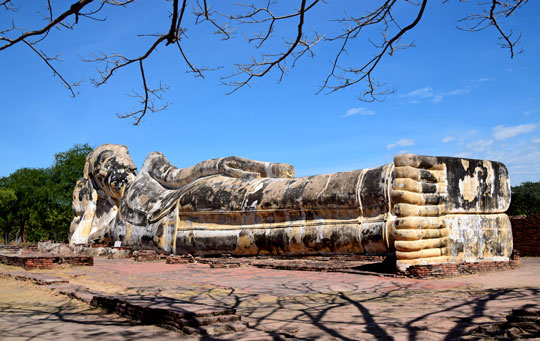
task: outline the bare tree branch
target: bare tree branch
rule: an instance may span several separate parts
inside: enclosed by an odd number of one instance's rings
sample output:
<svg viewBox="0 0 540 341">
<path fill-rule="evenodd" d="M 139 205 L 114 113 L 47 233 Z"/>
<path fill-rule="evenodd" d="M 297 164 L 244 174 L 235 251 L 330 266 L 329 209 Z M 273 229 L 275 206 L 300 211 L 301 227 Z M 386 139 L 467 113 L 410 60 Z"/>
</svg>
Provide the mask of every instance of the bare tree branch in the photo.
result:
<svg viewBox="0 0 540 341">
<path fill-rule="evenodd" d="M 303 40 L 303 34 L 304 20 L 306 11 L 312 8 L 320 0 L 314 0 L 313 3 L 306 7 L 306 0 L 301 0 L 300 7 L 296 13 L 279 17 L 273 15 L 267 6 L 265 10 L 253 7 L 255 13 L 264 12 L 270 15 L 272 19 L 264 20 L 252 20 L 253 24 L 261 22 L 270 21 L 268 32 L 258 45 L 259 48 L 267 39 L 273 27 L 276 20 L 286 19 L 298 17 L 298 22 L 296 36 L 294 42 L 288 42 L 289 48 L 284 52 L 273 54 L 263 54 L 260 61 L 253 59 L 251 63 L 245 64 L 237 64 L 236 66 L 238 71 L 234 74 L 230 76 L 221 78 L 224 84 L 233 86 L 233 89 L 228 94 L 234 93 L 241 88 L 249 84 L 252 79 L 256 77 L 259 78 L 264 76 L 273 69 L 277 68 L 280 73 L 279 81 L 281 81 L 286 71 L 286 66 L 285 62 L 288 57 L 292 55 L 297 59 L 304 54 L 320 41 L 320 37 L 312 41 Z M 240 75 L 248 76 L 242 81 L 226 81 Z M 248 17 L 252 17 L 252 15 L 245 15 L 239 17 L 241 21 Z M 303 49 L 294 53 L 298 46 L 304 47 Z M 271 4 L 269 1 L 268 6 Z"/>
<path fill-rule="evenodd" d="M 119 117 L 133 117 L 137 126 L 147 113 L 164 110 L 170 103 L 162 104 L 163 93 L 169 88 L 161 84 L 155 89 L 149 87 L 147 80 L 152 78 L 144 68 L 150 56 L 155 54 L 160 46 L 176 45 L 178 56 L 188 72 L 204 79 L 205 72 L 221 68 L 198 67 L 185 52 L 188 29 L 192 29 L 188 16 L 194 19 L 194 25 L 207 24 L 224 40 L 232 39 L 237 29 L 245 36 L 248 45 L 258 53 L 243 63 L 235 64 L 232 73 L 221 78 L 221 82 L 232 87 L 230 94 L 275 71 L 279 82 L 283 80 L 289 68 L 294 68 L 302 57 L 314 57 L 318 45 L 326 44 L 335 50 L 328 73 L 316 93 L 331 93 L 361 83 L 366 84 L 360 99 L 366 101 L 375 101 L 395 91 L 374 78 L 375 72 L 385 55 L 392 56 L 398 51 L 415 46 L 413 42 L 402 41 L 421 20 L 428 0 L 384 0 L 364 13 L 346 13 L 341 17 L 328 18 L 331 25 L 340 27 L 343 31 L 333 34 L 331 28 L 320 34 L 314 30 L 308 31 L 306 21 L 308 14 L 324 5 L 326 0 L 311 0 L 283 1 L 277 7 L 278 0 L 267 0 L 262 6 L 248 0 L 239 3 L 240 14 L 224 13 L 219 10 L 220 0 L 168 0 L 172 5 L 165 22 L 166 26 L 139 36 L 152 37 L 151 43 L 143 53 L 132 56 L 116 53 L 91 54 L 91 58 L 80 58 L 85 62 L 95 63 L 98 67 L 98 77 L 90 80 L 96 86 L 103 86 L 121 69 L 138 64 L 137 72 L 141 74 L 142 92 L 132 91 L 130 96 L 136 99 L 136 105 L 131 112 L 119 115 Z M 46 22 L 36 29 L 23 29 L 16 26 L 15 21 L 11 19 L 11 26 L 0 28 L 0 52 L 20 43 L 26 45 L 45 62 L 72 96 L 77 95 L 73 88 L 79 83 L 70 84 L 54 65 L 60 61 L 58 56 L 50 57 L 37 47 L 41 41 L 50 37 L 49 33 L 53 28 L 74 30 L 80 18 L 103 22 L 107 19 L 105 8 L 112 6 L 126 6 L 135 0 L 75 0 L 67 10 L 56 16 L 52 0 L 43 0 L 45 10 L 38 12 Z M 494 26 L 503 48 L 509 48 L 511 58 L 520 53 L 516 48 L 522 35 L 516 35 L 504 26 L 504 20 L 518 12 L 529 0 L 478 0 L 478 12 L 467 16 L 458 22 L 461 30 L 478 31 Z M 365 39 L 368 48 L 374 50 L 373 56 L 359 63 L 356 57 L 347 57 L 353 50 L 350 46 L 361 38 Z M 0 7 L 8 11 L 17 11 L 12 0 L 0 0 Z M 414 8 L 414 16 L 410 18 L 402 11 L 401 4 Z M 284 44 L 284 48 L 275 50 L 276 43 Z M 378 30 L 380 37 L 373 36 L 372 29 Z M 189 5 L 193 6 L 193 12 L 186 11 Z M 277 37 L 279 31 L 286 38 Z M 367 30 L 369 35 L 362 36 Z M 210 6 L 215 5 L 217 10 Z"/>
<path fill-rule="evenodd" d="M 507 18 L 514 14 L 517 9 L 525 5 L 529 0 L 510 0 L 504 1 L 496 0 L 492 0 L 489 2 L 485 2 L 478 4 L 486 6 L 481 13 L 471 14 L 458 21 L 466 26 L 461 26 L 457 25 L 458 29 L 466 31 L 481 31 L 491 26 L 495 27 L 499 35 L 499 39 L 504 41 L 500 44 L 502 48 L 508 48 L 510 52 L 510 57 L 512 58 L 523 51 L 516 51 L 515 49 L 519 42 L 522 34 L 518 34 L 517 38 L 513 38 L 513 30 L 508 33 L 501 28 L 500 21 L 500 17 Z"/>
<path fill-rule="evenodd" d="M 161 85 L 155 89 L 150 89 L 147 85 L 146 78 L 143 65 L 143 60 L 139 60 L 140 72 L 142 79 L 144 95 L 141 95 L 134 90 L 132 90 L 132 94 L 128 96 L 130 96 L 138 99 L 138 103 L 143 107 L 139 109 L 134 109 L 130 112 L 126 114 L 116 114 L 120 118 L 125 118 L 134 117 L 134 125 L 139 125 L 143 117 L 149 112 L 153 113 L 165 110 L 168 107 L 169 103 L 165 103 L 164 105 L 160 106 L 156 106 L 155 99 L 160 100 L 162 99 L 160 93 L 167 91 L 169 87 Z"/>
<path fill-rule="evenodd" d="M 206 0 L 203 0 L 203 5 L 201 6 L 200 2 L 197 0 L 197 5 L 199 9 L 194 13 L 196 16 L 196 23 L 201 23 L 199 22 L 207 21 L 211 23 L 223 36 L 223 40 L 227 40 L 231 38 L 232 32 L 227 26 L 222 26 L 217 23 L 212 17 L 212 15 Z"/>
<path fill-rule="evenodd" d="M 97 80 L 92 78 L 92 83 L 96 86 L 100 86 L 104 84 L 113 76 L 114 72 L 121 68 L 125 67 L 135 62 L 139 62 L 149 57 L 152 52 L 156 49 L 158 45 L 167 39 L 167 35 L 161 35 L 150 47 L 144 54 L 136 58 L 130 59 L 125 56 L 120 54 L 116 54 L 106 55 L 104 54 L 100 57 L 95 56 L 93 59 L 82 59 L 86 62 L 105 63 L 105 68 L 102 70 L 98 70 L 100 74 L 101 79 Z"/>
<path fill-rule="evenodd" d="M 38 36 L 43 34 L 49 31 L 53 27 L 59 24 L 69 16 L 74 15 L 77 17 L 80 10 L 95 0 L 80 0 L 75 3 L 71 5 L 70 9 L 66 11 L 59 16 L 55 19 L 49 22 L 50 23 L 38 30 L 30 31 L 24 33 L 14 39 L 9 39 L 5 37 L 0 37 L 0 41 L 1 40 L 8 42 L 0 47 L 0 51 L 5 49 L 32 36 Z"/>
<path fill-rule="evenodd" d="M 492 5 L 490 11 L 489 17 L 493 26 L 495 26 L 499 33 L 502 39 L 506 40 L 506 45 L 502 45 L 505 46 L 509 48 L 510 49 L 511 57 L 512 59 L 514 56 L 514 48 L 515 44 L 519 41 L 519 37 L 515 42 L 510 42 L 510 37 L 512 33 L 510 33 L 510 35 L 505 34 L 498 24 L 496 17 L 495 10 L 498 4 L 498 0 L 492 0 Z"/>
<path fill-rule="evenodd" d="M 61 82 L 70 92 L 72 97 L 75 97 L 76 95 L 73 88 L 76 86 L 80 85 L 80 82 L 71 84 L 65 80 L 63 76 L 58 72 L 50 62 L 52 60 L 58 60 L 57 56 L 51 58 L 46 56 L 43 52 L 38 51 L 33 45 L 34 44 L 29 43 L 24 40 L 21 41 L 28 46 L 31 49 L 46 63 L 49 68 L 53 71 L 54 75 L 58 76 Z"/>
<path fill-rule="evenodd" d="M 367 88 L 360 99 L 366 101 L 377 101 L 379 96 L 388 94 L 394 92 L 394 90 L 385 90 L 380 93 L 375 90 L 385 85 L 373 80 L 373 72 L 387 51 L 392 55 L 398 48 L 401 49 L 414 46 L 410 44 L 395 46 L 399 39 L 418 24 L 422 17 L 428 0 L 422 0 L 420 7 L 414 20 L 408 25 L 402 28 L 397 24 L 395 25 L 401 29 L 388 40 L 388 35 L 390 28 L 389 24 L 396 22 L 391 15 L 391 10 L 397 0 L 388 0 L 375 11 L 371 11 L 368 15 L 358 18 L 349 18 L 341 21 L 356 23 L 350 27 L 342 34 L 336 37 L 327 39 L 331 41 L 342 39 L 343 42 L 334 59 L 331 71 L 319 89 L 318 94 L 326 89 L 331 93 L 356 84 L 364 80 L 367 80 Z M 382 22 L 384 26 L 383 33 L 383 43 L 379 45 L 373 44 L 381 50 L 371 59 L 361 67 L 344 68 L 339 65 L 340 59 L 346 51 L 346 47 L 350 40 L 356 38 L 362 29 L 368 26 L 378 24 Z M 330 85 L 331 79 L 335 79 L 339 83 L 336 85 Z M 336 73 L 338 69 L 341 73 Z"/>
<path fill-rule="evenodd" d="M 5 8 L 4 9 L 7 11 L 15 11 L 16 9 L 11 0 L 2 0 L 4 1 L 0 1 L 0 6 Z"/>
</svg>

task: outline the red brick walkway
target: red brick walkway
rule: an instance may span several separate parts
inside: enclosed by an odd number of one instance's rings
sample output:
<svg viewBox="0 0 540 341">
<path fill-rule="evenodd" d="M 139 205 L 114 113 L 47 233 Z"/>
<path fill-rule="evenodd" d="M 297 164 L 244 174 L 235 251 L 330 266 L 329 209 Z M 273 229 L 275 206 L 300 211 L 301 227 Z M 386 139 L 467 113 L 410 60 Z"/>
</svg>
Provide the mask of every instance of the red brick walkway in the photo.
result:
<svg viewBox="0 0 540 341">
<path fill-rule="evenodd" d="M 40 271 L 64 277 L 72 283 L 112 293 L 154 295 L 173 298 L 189 303 L 235 308 L 242 320 L 250 323 L 250 333 L 229 337 L 235 339 L 255 333 L 277 339 L 289 337 L 304 339 L 364 340 L 380 339 L 413 339 L 448 340 L 466 337 L 480 323 L 502 321 L 513 309 L 532 304 L 540 305 L 540 259 L 524 257 L 522 269 L 439 280 L 421 280 L 402 278 L 389 278 L 345 273 L 273 270 L 252 267 L 224 268 L 211 268 L 205 264 L 166 264 L 162 262 L 139 263 L 129 260 L 112 260 L 96 258 L 94 267 L 85 267 Z"/>
</svg>

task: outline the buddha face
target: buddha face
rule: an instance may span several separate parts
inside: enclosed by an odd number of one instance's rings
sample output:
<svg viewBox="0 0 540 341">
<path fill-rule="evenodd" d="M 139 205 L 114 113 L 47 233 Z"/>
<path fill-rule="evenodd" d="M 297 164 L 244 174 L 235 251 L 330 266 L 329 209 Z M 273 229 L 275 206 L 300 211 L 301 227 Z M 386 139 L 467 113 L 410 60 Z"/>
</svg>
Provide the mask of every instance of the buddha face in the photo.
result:
<svg viewBox="0 0 540 341">
<path fill-rule="evenodd" d="M 129 184 L 133 182 L 136 176 L 136 168 L 132 160 L 126 147 L 122 145 L 117 145 L 107 144 L 99 147 L 90 154 L 87 161 L 88 169 L 88 175 L 92 180 L 97 190 L 103 190 L 107 195 L 116 200 L 120 200 L 123 196 L 125 190 Z"/>
</svg>

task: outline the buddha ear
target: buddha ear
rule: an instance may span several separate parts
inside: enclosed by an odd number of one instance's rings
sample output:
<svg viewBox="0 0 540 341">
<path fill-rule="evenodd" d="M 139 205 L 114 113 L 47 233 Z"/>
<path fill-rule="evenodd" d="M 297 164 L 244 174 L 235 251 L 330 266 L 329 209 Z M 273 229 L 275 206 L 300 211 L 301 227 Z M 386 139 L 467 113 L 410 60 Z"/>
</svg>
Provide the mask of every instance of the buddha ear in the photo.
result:
<svg viewBox="0 0 540 341">
<path fill-rule="evenodd" d="M 89 203 L 96 203 L 97 199 L 97 193 L 92 184 L 91 180 L 83 177 L 78 180 L 75 187 L 73 194 L 72 206 L 75 216 L 84 214 Z"/>
<path fill-rule="evenodd" d="M 72 208 L 74 215 L 74 217 L 70 225 L 70 240 L 77 229 L 81 229 L 85 225 L 90 226 L 94 216 L 98 195 L 92 184 L 92 181 L 86 177 L 83 177 L 78 180 L 75 187 L 72 198 Z"/>
</svg>

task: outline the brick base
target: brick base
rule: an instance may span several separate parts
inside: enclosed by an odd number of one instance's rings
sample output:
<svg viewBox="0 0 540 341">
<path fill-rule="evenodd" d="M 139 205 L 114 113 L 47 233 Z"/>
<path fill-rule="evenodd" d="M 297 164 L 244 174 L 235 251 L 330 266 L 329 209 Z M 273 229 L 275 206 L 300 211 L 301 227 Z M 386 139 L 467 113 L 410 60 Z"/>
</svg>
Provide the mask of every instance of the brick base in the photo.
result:
<svg viewBox="0 0 540 341">
<path fill-rule="evenodd" d="M 138 251 L 133 251 L 132 256 L 135 262 L 146 262 L 157 261 L 161 260 L 166 257 L 165 256 L 156 252 L 157 251 L 149 250 L 142 250 Z"/>
<path fill-rule="evenodd" d="M 23 254 L 19 255 L 13 254 L 5 255 L 7 254 L 0 254 L 0 262 L 7 265 L 19 266 L 26 270 L 41 269 L 51 269 L 55 266 L 61 264 L 68 264 L 74 266 L 93 266 L 93 257 L 89 256 L 63 256 L 39 254 Z"/>
<path fill-rule="evenodd" d="M 508 261 L 487 261 L 481 262 L 459 263 L 432 264 L 422 265 L 416 265 L 408 267 L 404 272 L 398 272 L 397 274 L 405 277 L 418 278 L 422 279 L 427 278 L 436 278 L 455 277 L 470 274 L 509 270 L 514 269 L 519 267 L 521 263 L 520 257 L 516 254 Z"/>
<path fill-rule="evenodd" d="M 171 255 L 166 258 L 166 264 L 182 264 L 193 263 L 195 262 L 195 258 L 191 255 L 189 254 L 187 255 Z"/>
<path fill-rule="evenodd" d="M 518 251 L 523 256 L 529 256 L 540 257 L 540 215 L 531 215 L 533 216 L 521 217 L 510 217 L 512 228 L 514 249 Z"/>
</svg>

